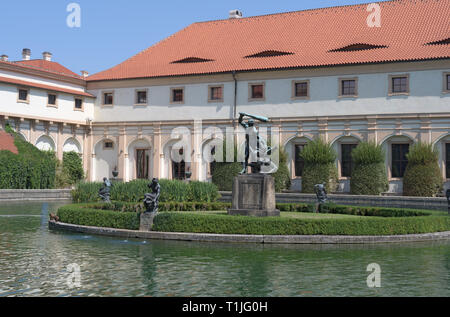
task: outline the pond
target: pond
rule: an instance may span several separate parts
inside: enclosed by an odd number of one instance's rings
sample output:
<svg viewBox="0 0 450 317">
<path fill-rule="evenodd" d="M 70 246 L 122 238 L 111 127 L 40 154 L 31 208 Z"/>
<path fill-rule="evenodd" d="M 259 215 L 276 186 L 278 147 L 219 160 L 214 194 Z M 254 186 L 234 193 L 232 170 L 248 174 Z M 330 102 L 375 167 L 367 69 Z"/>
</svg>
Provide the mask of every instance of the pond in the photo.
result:
<svg viewBox="0 0 450 317">
<path fill-rule="evenodd" d="M 0 297 L 11 296 L 165 296 L 188 297 L 192 296 L 239 297 L 345 296 L 450 296 L 450 241 L 403 244 L 363 245 L 281 245 L 228 244 L 130 240 L 48 231 L 48 212 L 55 212 L 62 202 L 33 203 L 3 203 L 0 208 Z M 367 284 L 367 266 L 375 262 L 381 267 L 381 288 L 369 288 Z M 72 270 L 75 266 L 79 268 L 80 285 L 75 285 Z"/>
</svg>

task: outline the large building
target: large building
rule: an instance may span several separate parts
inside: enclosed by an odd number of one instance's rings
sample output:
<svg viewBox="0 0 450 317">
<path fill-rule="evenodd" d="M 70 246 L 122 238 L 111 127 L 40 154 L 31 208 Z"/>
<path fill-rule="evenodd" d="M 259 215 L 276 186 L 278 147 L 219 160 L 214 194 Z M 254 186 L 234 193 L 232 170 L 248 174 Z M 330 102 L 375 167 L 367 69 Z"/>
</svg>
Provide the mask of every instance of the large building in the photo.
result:
<svg viewBox="0 0 450 317">
<path fill-rule="evenodd" d="M 407 153 L 411 145 L 418 141 L 431 142 L 440 152 L 440 165 L 448 188 L 450 180 L 450 0 L 399 0 L 379 3 L 379 10 L 371 11 L 367 4 L 302 11 L 245 18 L 238 11 L 230 12 L 230 19 L 195 23 L 116 66 L 91 76 L 79 76 L 51 60 L 47 52 L 41 60 L 29 60 L 29 50 L 24 50 L 24 61 L 9 62 L 4 55 L 0 64 L 0 116 L 3 125 L 7 121 L 29 141 L 44 149 L 54 149 L 60 158 L 64 151 L 75 150 L 82 154 L 89 180 L 99 180 L 117 170 L 120 178 L 127 181 L 139 178 L 184 178 L 188 170 L 193 179 L 210 180 L 210 165 L 203 158 L 204 150 L 221 137 L 226 128 L 237 124 L 236 118 L 239 111 L 271 118 L 270 126 L 280 129 L 279 141 L 288 153 L 293 189 L 301 190 L 302 162 L 298 154 L 311 139 L 321 137 L 332 143 L 338 154 L 337 164 L 340 178 L 340 191 L 348 192 L 351 173 L 351 151 L 359 142 L 373 140 L 386 149 L 386 165 L 390 183 L 390 192 L 401 193 Z M 180 139 L 172 130 L 181 126 L 194 131 L 194 121 L 202 119 L 203 133 L 191 135 L 191 150 L 181 154 L 191 158 L 191 162 L 174 162 L 170 155 L 172 148 Z"/>
</svg>

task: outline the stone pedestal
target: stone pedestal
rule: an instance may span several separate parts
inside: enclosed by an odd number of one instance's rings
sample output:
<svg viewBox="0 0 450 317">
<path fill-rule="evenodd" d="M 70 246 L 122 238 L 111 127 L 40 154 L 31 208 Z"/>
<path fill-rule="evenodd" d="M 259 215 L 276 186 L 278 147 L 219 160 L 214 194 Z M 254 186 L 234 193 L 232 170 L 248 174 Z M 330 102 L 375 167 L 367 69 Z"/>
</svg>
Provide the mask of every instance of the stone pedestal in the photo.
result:
<svg viewBox="0 0 450 317">
<path fill-rule="evenodd" d="M 248 174 L 244 175 L 240 175 L 234 179 L 232 199 L 232 207 L 228 212 L 229 215 L 238 215 L 260 217 L 280 216 L 280 211 L 276 209 L 275 188 L 274 178 L 271 176 L 263 174 Z"/>
<path fill-rule="evenodd" d="M 157 214 L 157 212 L 152 212 L 154 213 L 141 213 L 140 218 L 140 226 L 139 231 L 143 231 L 148 232 L 152 230 L 153 224 L 154 219 Z"/>
</svg>

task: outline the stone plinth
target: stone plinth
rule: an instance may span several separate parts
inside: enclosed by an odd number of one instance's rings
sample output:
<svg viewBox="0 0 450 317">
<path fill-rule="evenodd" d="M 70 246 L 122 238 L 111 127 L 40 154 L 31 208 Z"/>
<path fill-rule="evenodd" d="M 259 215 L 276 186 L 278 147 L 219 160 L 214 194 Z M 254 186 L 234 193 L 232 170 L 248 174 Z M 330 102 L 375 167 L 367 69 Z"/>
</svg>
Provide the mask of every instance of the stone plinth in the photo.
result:
<svg viewBox="0 0 450 317">
<path fill-rule="evenodd" d="M 232 198 L 232 207 L 228 212 L 229 215 L 238 215 L 259 217 L 280 216 L 280 211 L 276 209 L 275 188 L 274 178 L 271 176 L 263 174 L 248 174 L 244 175 L 240 175 L 234 179 Z"/>
<path fill-rule="evenodd" d="M 154 219 L 157 214 L 158 213 L 155 212 L 151 213 L 141 213 L 140 218 L 140 227 L 139 231 L 144 231 L 148 232 L 152 230 L 153 224 Z"/>
</svg>

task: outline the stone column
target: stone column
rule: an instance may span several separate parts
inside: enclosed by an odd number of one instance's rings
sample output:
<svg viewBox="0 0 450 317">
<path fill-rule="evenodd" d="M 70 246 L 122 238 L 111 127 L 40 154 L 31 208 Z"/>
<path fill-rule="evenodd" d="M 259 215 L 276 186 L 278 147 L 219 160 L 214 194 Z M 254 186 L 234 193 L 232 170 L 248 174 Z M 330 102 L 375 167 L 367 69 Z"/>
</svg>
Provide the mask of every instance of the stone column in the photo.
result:
<svg viewBox="0 0 450 317">
<path fill-rule="evenodd" d="M 126 179 L 126 174 L 125 176 L 126 170 L 126 152 L 127 138 L 126 131 L 125 127 L 121 127 L 119 128 L 118 147 L 118 166 L 117 166 L 119 173 L 118 178 L 124 180 Z"/>
<path fill-rule="evenodd" d="M 153 177 L 156 178 L 160 179 L 161 177 L 161 170 L 160 166 L 162 150 L 161 147 L 161 128 L 160 124 L 155 124 L 153 128 Z"/>
<path fill-rule="evenodd" d="M 57 145 L 56 143 L 57 151 L 57 156 L 58 160 L 62 162 L 63 158 L 63 124 L 59 124 L 58 122 L 57 127 L 57 141 L 56 139 Z M 76 129 L 75 130 L 76 132 Z"/>
</svg>

